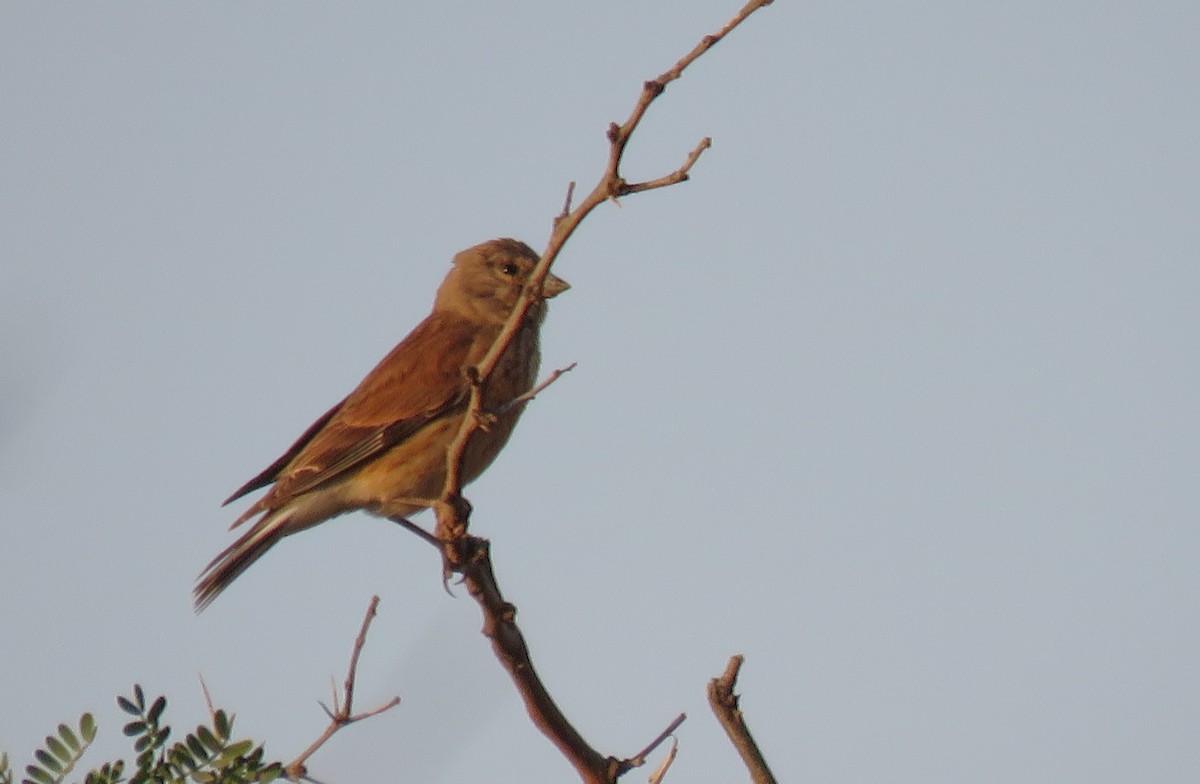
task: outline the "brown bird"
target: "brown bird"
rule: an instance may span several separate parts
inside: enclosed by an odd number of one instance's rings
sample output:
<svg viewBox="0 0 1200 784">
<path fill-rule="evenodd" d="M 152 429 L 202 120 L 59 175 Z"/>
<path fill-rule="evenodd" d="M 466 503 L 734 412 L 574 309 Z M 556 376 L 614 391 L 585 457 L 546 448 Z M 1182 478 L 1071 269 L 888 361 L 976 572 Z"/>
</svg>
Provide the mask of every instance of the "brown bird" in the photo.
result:
<svg viewBox="0 0 1200 784">
<path fill-rule="evenodd" d="M 271 484 L 270 490 L 231 525 L 231 529 L 259 515 L 250 528 L 202 571 L 194 591 L 196 611 L 204 609 L 238 576 L 282 538 L 348 512 L 361 509 L 377 516 L 400 519 L 428 507 L 443 492 L 447 451 L 467 411 L 471 387 L 466 372 L 481 361 L 512 312 L 539 257 L 528 245 L 513 239 L 495 239 L 460 252 L 437 293 L 432 312 L 367 375 L 353 392 L 314 422 L 281 457 L 231 495 L 225 504 Z M 545 278 L 540 299 L 530 308 L 520 329 L 483 388 L 483 405 L 496 418 L 474 434 L 463 457 L 463 482 L 473 481 L 490 465 L 509 437 L 525 404 L 507 405 L 534 386 L 540 360 L 539 331 L 548 300 L 570 287 L 553 273 Z"/>
</svg>

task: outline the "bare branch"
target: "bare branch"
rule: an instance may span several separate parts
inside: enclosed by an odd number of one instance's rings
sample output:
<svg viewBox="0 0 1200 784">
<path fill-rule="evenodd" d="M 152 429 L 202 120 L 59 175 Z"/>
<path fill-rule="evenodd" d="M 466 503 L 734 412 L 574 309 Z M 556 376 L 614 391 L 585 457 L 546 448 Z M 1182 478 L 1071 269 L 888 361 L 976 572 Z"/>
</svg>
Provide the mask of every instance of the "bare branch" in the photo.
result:
<svg viewBox="0 0 1200 784">
<path fill-rule="evenodd" d="M 534 668 L 526 642 L 515 620 L 517 608 L 505 600 L 499 589 L 491 562 L 489 542 L 481 538 L 465 534 L 445 542 L 446 561 L 460 574 L 470 594 L 480 606 L 483 617 L 483 634 L 489 638 L 497 658 L 509 673 L 522 697 L 531 720 L 559 749 L 573 765 L 586 784 L 610 784 L 616 779 L 619 761 L 603 755 L 591 747 L 559 709 Z M 439 506 L 439 516 L 444 513 L 445 506 Z"/>
<path fill-rule="evenodd" d="M 749 731 L 739 707 L 739 698 L 734 692 L 738 674 L 744 659 L 740 654 L 730 658 L 726 670 L 721 676 L 710 681 L 708 687 L 708 697 L 711 708 L 746 765 L 755 784 L 776 784 L 776 780 Z"/>
<path fill-rule="evenodd" d="M 284 768 L 285 775 L 292 780 L 298 780 L 306 777 L 305 762 L 340 729 L 353 723 L 382 713 L 396 706 L 401 701 L 398 696 L 371 710 L 358 714 L 352 712 L 353 698 L 358 662 L 365 644 L 370 625 L 376 614 L 378 604 L 380 600 L 378 596 L 373 596 L 355 640 L 344 686 L 344 696 L 340 701 L 335 687 L 333 697 L 333 709 L 321 705 L 330 719 L 329 724 L 318 738 L 303 752 Z"/>
<path fill-rule="evenodd" d="M 642 92 L 630 115 L 622 125 L 610 124 L 608 132 L 610 152 L 607 168 L 596 186 L 574 210 L 568 211 L 574 192 L 574 184 L 570 185 L 563 213 L 556 217 L 549 242 L 525 287 L 523 294 L 490 349 L 474 370 L 470 406 L 475 415 L 465 417 L 447 452 L 447 475 L 438 509 L 457 505 L 461 496 L 461 465 L 468 441 L 480 426 L 480 416 L 483 412 L 482 388 L 520 329 L 530 308 L 540 299 L 543 284 L 559 252 L 582 221 L 600 204 L 611 197 L 625 195 L 636 191 L 623 189 L 649 190 L 684 181 L 698 158 L 712 143 L 707 137 L 688 156 L 683 167 L 663 177 L 632 186 L 625 182 L 619 171 L 625 148 L 649 106 L 664 90 L 666 84 L 679 78 L 689 65 L 719 42 L 756 10 L 770 4 L 773 0 L 751 0 L 716 33 L 705 37 L 670 69 L 655 79 L 644 83 Z M 450 529 L 443 529 L 443 514 L 439 512 L 439 535 L 460 528 L 464 536 L 468 523 L 465 516 L 457 516 Z"/>
<path fill-rule="evenodd" d="M 432 504 L 437 516 L 436 539 L 441 542 L 445 570 L 458 572 L 483 612 L 483 632 L 491 641 L 494 653 L 509 673 L 523 699 L 532 721 L 568 759 L 586 784 L 610 784 L 664 741 L 684 718 L 680 717 L 642 753 L 627 761 L 604 755 L 592 748 L 560 711 L 534 669 L 526 643 L 515 621 L 516 608 L 503 598 L 496 581 L 487 541 L 468 534 L 470 506 L 462 496 L 462 462 L 469 441 L 486 419 L 482 390 L 525 321 L 530 308 L 540 301 L 544 282 L 561 249 L 590 212 L 610 198 L 663 187 L 687 180 L 692 167 L 712 142 L 706 137 L 687 157 L 682 167 L 661 177 L 630 185 L 619 172 L 625 149 L 651 103 L 663 92 L 667 84 L 679 78 L 688 66 L 727 35 L 757 9 L 769 4 L 771 0 L 750 0 L 718 33 L 706 36 L 668 71 L 643 84 L 643 90 L 624 124 L 611 123 L 608 130 L 609 156 L 605 171 L 592 191 L 573 210 L 574 183 L 569 187 L 562 211 L 554 220 L 550 239 L 518 302 L 490 349 L 470 374 L 471 386 L 469 410 L 447 451 L 446 477 L 440 498 Z M 558 373 L 532 391 L 534 395 L 562 374 Z"/>
</svg>

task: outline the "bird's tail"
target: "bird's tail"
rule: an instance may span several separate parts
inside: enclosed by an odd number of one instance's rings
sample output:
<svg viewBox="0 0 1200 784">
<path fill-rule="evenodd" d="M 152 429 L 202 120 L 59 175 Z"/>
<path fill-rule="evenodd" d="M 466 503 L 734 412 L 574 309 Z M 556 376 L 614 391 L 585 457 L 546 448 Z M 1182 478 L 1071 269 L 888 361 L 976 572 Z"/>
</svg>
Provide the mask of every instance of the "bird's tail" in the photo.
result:
<svg viewBox="0 0 1200 784">
<path fill-rule="evenodd" d="M 205 568 L 199 577 L 193 592 L 196 613 L 204 610 L 220 593 L 273 545 L 292 531 L 287 525 L 291 516 L 286 509 L 269 512 L 232 544 L 213 559 Z"/>
</svg>

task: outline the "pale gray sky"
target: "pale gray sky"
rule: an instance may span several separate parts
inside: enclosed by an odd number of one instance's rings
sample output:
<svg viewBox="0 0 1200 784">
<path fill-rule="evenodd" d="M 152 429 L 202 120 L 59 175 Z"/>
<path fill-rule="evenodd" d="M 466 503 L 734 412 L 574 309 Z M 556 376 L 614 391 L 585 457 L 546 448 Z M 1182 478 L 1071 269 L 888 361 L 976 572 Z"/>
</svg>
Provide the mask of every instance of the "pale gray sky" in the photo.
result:
<svg viewBox="0 0 1200 784">
<path fill-rule="evenodd" d="M 704 704 L 704 685 L 735 651 L 747 654 L 741 704 L 781 780 L 856 782 L 1192 782 L 1200 765 L 1200 527 L 1197 522 L 1200 367 L 1200 10 L 1188 3 L 777 3 L 702 60 L 654 106 L 629 152 L 628 176 L 653 177 L 677 166 L 702 135 L 715 139 L 688 184 L 600 208 L 555 266 L 575 287 L 555 302 L 545 330 L 545 368 L 580 363 L 531 407 L 506 453 L 468 493 L 545 678 L 579 728 L 605 753 L 630 755 L 685 709 L 675 781 L 739 781 L 745 774 Z M 192 578 L 231 538 L 219 500 L 273 459 L 423 317 L 453 252 L 498 234 L 543 245 L 569 179 L 591 187 L 605 158 L 604 126 L 625 117 L 640 87 L 735 12 L 736 1 L 604 2 L 0 4 L 0 624 L 0 743 L 19 765 L 56 723 L 95 710 L 102 738 L 93 762 L 126 750 L 113 697 L 136 681 L 170 698 L 169 720 L 190 728 L 204 716 L 196 674 L 272 755 L 289 760 L 321 731 L 330 675 L 341 681 L 351 641 L 372 592 L 384 600 L 359 673 L 361 706 L 403 695 L 394 712 L 346 731 L 311 761 L 323 782 L 571 781 L 574 773 L 531 725 L 482 636 L 474 603 L 442 593 L 436 554 L 392 525 L 355 514 L 283 542 L 198 619 L 189 608 Z"/>
</svg>

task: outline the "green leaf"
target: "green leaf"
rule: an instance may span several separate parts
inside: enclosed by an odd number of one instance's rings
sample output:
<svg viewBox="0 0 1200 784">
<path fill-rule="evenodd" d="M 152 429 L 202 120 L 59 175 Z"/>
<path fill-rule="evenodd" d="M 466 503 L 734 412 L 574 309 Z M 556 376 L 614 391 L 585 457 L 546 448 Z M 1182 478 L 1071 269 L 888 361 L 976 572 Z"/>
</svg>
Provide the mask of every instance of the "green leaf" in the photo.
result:
<svg viewBox="0 0 1200 784">
<path fill-rule="evenodd" d="M 224 744 L 220 742 L 207 727 L 202 725 L 197 728 L 196 733 L 202 743 L 213 753 L 220 752 Z"/>
<path fill-rule="evenodd" d="M 46 748 L 53 754 L 60 759 L 70 759 L 71 753 L 63 743 L 57 738 L 49 736 L 46 739 Z"/>
<path fill-rule="evenodd" d="M 70 727 L 65 724 L 58 725 L 58 733 L 63 742 L 74 752 L 79 752 L 82 747 L 79 741 Z"/>
<path fill-rule="evenodd" d="M 28 765 L 25 770 L 30 779 L 38 784 L 55 784 L 55 778 L 44 770 L 34 765 Z"/>
<path fill-rule="evenodd" d="M 93 714 L 84 712 L 80 719 L 80 733 L 83 737 L 85 744 L 91 744 L 95 737 L 97 729 Z"/>
<path fill-rule="evenodd" d="M 217 735 L 223 739 L 227 739 L 231 736 L 232 730 L 232 718 L 222 710 L 217 710 L 213 716 L 213 725 Z"/>
<path fill-rule="evenodd" d="M 131 737 L 139 735 L 143 733 L 147 726 L 145 721 L 139 720 L 125 724 L 123 728 L 123 733 L 127 736 Z"/>
<path fill-rule="evenodd" d="M 38 749 L 35 753 L 35 758 L 46 768 L 56 774 L 62 772 L 64 765 L 48 752 L 42 749 Z"/>
<path fill-rule="evenodd" d="M 164 696 L 159 696 L 152 705 L 147 713 L 147 718 L 149 722 L 157 724 L 162 713 L 166 706 L 167 702 Z"/>
<path fill-rule="evenodd" d="M 119 760 L 114 763 L 113 762 L 105 763 L 99 768 L 89 772 L 84 780 L 84 784 L 116 784 L 120 779 L 124 766 L 124 762 Z"/>
<path fill-rule="evenodd" d="M 171 760 L 178 766 L 194 770 L 199 766 L 194 756 L 185 744 L 181 743 L 177 743 L 172 749 L 170 755 Z"/>
<path fill-rule="evenodd" d="M 140 684 L 134 683 L 134 700 L 137 706 L 139 714 L 145 711 L 145 700 L 144 693 Z"/>
<path fill-rule="evenodd" d="M 233 758 L 240 757 L 244 755 L 254 747 L 254 742 L 248 739 L 232 744 L 227 748 L 225 753 Z"/>
<path fill-rule="evenodd" d="M 135 716 L 141 716 L 141 711 L 130 700 L 123 696 L 118 695 L 117 700 L 118 706 L 125 712 Z"/>
<path fill-rule="evenodd" d="M 154 737 L 150 735 L 142 735 L 137 738 L 134 744 L 134 750 L 139 753 L 144 752 L 151 748 L 154 740 Z M 141 765 L 140 760 L 138 765 Z"/>
<path fill-rule="evenodd" d="M 211 755 L 200 741 L 194 734 L 189 734 L 186 738 L 186 743 L 189 749 L 196 758 L 202 760 L 207 760 Z"/>
</svg>

